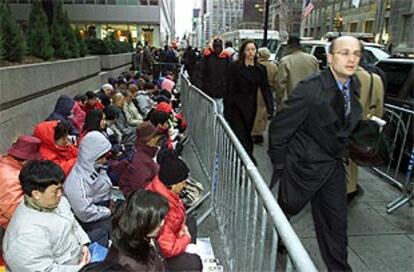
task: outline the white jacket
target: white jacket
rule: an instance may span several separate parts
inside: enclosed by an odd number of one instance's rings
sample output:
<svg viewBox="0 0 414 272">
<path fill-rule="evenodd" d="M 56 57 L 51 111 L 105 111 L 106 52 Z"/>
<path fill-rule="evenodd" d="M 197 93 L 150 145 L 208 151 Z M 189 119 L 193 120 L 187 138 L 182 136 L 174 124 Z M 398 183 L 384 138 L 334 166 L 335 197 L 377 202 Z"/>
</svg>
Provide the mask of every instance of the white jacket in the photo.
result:
<svg viewBox="0 0 414 272">
<path fill-rule="evenodd" d="M 81 269 L 79 265 L 82 246 L 90 242 L 88 237 L 74 217 L 69 204 L 66 198 L 62 197 L 58 206 L 53 212 L 42 212 L 27 207 L 22 201 L 18 206 L 6 231 L 3 242 L 4 257 L 7 264 L 8 271 L 17 272 L 32 272 L 36 271 L 61 272 L 68 272 L 77 271 Z"/>
</svg>

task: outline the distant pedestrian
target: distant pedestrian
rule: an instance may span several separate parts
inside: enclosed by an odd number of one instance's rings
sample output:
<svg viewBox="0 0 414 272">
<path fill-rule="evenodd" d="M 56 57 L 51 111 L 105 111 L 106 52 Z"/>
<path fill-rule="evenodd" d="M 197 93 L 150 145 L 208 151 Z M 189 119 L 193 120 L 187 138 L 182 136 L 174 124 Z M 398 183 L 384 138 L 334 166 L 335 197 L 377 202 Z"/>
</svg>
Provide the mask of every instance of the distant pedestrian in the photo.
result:
<svg viewBox="0 0 414 272">
<path fill-rule="evenodd" d="M 313 56 L 307 53 L 303 52 L 300 43 L 300 39 L 292 35 L 287 42 L 288 46 L 288 55 L 282 58 L 279 64 L 278 81 L 278 86 L 276 96 L 278 111 L 283 107 L 282 104 L 292 92 L 292 91 L 298 84 L 302 80 L 319 71 L 319 64 L 317 59 Z"/>
<path fill-rule="evenodd" d="M 252 160 L 256 162 L 253 155 L 253 141 L 251 135 L 256 115 L 257 107 L 257 98 L 259 89 L 265 101 L 268 116 L 273 115 L 273 100 L 268 81 L 266 68 L 257 61 L 257 44 L 252 40 L 246 40 L 239 49 L 239 59 L 231 65 L 229 77 L 229 92 L 225 100 L 225 116 L 231 127 Z"/>
<path fill-rule="evenodd" d="M 212 47 L 207 48 L 203 51 L 203 55 L 199 63 L 197 73 L 198 73 L 195 85 L 201 89 L 205 93 L 216 101 L 218 109 L 217 109 L 220 114 L 224 113 L 223 112 L 223 98 L 226 96 L 228 88 L 228 83 L 230 63 L 231 63 L 229 56 L 223 51 L 223 42 L 219 37 L 213 40 Z"/>
<path fill-rule="evenodd" d="M 358 99 L 360 95 L 359 89 L 360 85 L 354 76 L 361 54 L 361 42 L 354 37 L 342 36 L 331 43 L 328 56 L 329 69 L 306 79 L 300 82 L 286 101 L 286 105 L 273 119 L 269 128 L 269 153 L 274 169 L 271 185 L 272 188 L 280 179 L 278 202 L 283 211 L 290 217 L 299 213 L 307 203 L 311 203 L 316 235 L 322 257 L 329 271 L 352 271 L 347 259 L 347 247 L 348 243 L 347 230 L 347 203 L 345 173 L 344 162 L 349 158 L 349 136 L 362 118 L 362 109 Z"/>
</svg>

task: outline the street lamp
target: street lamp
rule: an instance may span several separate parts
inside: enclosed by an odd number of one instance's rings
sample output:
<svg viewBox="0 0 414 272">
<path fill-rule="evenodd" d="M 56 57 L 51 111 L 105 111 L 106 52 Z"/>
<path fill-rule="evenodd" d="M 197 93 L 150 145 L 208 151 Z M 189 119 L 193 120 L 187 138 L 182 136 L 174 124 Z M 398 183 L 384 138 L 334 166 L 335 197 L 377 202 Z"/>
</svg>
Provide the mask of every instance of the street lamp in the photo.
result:
<svg viewBox="0 0 414 272">
<path fill-rule="evenodd" d="M 268 29 L 269 13 L 269 8 L 270 0 L 264 0 L 265 4 L 264 25 L 264 34 L 262 46 L 267 46 L 267 37 L 268 37 L 267 33 Z"/>
</svg>

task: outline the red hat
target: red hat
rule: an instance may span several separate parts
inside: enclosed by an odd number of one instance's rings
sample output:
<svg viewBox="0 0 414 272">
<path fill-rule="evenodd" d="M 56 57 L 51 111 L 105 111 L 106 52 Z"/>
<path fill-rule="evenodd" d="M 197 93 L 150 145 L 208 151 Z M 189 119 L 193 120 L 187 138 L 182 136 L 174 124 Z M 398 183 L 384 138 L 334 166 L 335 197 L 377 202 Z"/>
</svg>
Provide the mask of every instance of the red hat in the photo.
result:
<svg viewBox="0 0 414 272">
<path fill-rule="evenodd" d="M 155 111 L 161 112 L 172 113 L 173 111 L 172 107 L 169 103 L 163 102 L 160 103 L 156 106 Z"/>
<path fill-rule="evenodd" d="M 10 148 L 8 151 L 8 154 L 13 156 L 19 159 L 28 160 L 33 160 L 40 159 L 39 149 L 40 147 L 41 140 L 36 137 L 27 135 L 23 135 L 18 138 L 18 139 Z"/>
</svg>

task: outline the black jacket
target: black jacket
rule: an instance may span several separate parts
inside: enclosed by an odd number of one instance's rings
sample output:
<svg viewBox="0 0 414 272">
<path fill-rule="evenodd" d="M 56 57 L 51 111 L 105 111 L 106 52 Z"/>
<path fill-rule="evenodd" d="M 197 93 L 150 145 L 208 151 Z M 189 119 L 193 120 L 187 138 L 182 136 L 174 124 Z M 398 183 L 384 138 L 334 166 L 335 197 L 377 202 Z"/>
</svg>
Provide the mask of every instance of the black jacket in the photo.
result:
<svg viewBox="0 0 414 272">
<path fill-rule="evenodd" d="M 211 49 L 205 49 L 207 50 L 199 62 L 197 70 L 197 78 L 195 84 L 205 93 L 209 96 L 213 98 L 222 98 L 226 96 L 227 90 L 227 81 L 229 76 L 228 73 L 230 66 L 231 61 L 228 55 L 223 52 L 218 55 L 214 53 Z"/>
<path fill-rule="evenodd" d="M 351 112 L 346 121 L 344 115 L 344 98 L 339 90 L 335 79 L 330 69 L 300 82 L 291 95 L 285 103 L 286 107 L 273 118 L 269 128 L 269 154 L 275 169 L 284 169 L 281 178 L 281 188 L 288 191 L 283 194 L 285 198 L 280 201 L 285 202 L 289 213 L 294 214 L 301 210 L 309 199 L 307 199 L 323 185 L 331 175 L 337 164 L 348 157 L 349 136 L 362 117 L 362 109 L 357 99 L 359 95 L 359 83 L 354 76 L 351 80 L 350 96 L 351 100 Z"/>
</svg>

